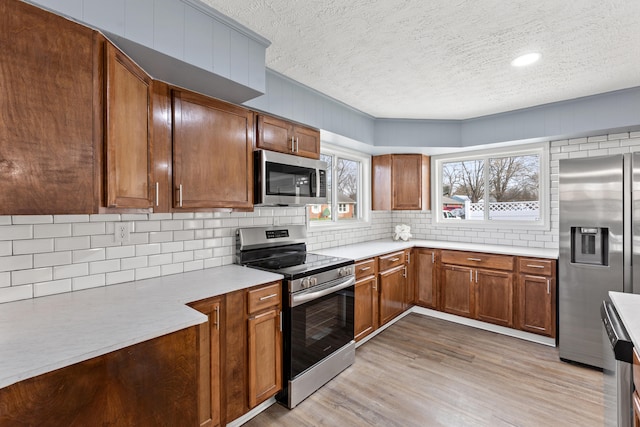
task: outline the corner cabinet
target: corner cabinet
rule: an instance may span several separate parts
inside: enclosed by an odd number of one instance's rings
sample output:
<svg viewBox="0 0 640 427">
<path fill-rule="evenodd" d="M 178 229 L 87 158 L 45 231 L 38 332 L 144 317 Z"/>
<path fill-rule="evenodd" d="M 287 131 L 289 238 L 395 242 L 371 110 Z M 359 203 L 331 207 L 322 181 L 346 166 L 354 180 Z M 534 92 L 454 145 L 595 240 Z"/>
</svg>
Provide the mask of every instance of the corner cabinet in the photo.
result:
<svg viewBox="0 0 640 427">
<path fill-rule="evenodd" d="M 250 110 L 187 91 L 172 90 L 173 110 L 173 209 L 226 208 L 252 209 L 253 205 L 253 163 L 252 156 L 253 134 L 253 114 Z"/>
<path fill-rule="evenodd" d="M 430 157 L 419 154 L 390 154 L 372 157 L 372 210 L 430 210 Z"/>
<path fill-rule="evenodd" d="M 150 108 L 151 78 L 131 60 L 109 42 L 105 42 L 106 70 L 106 125 L 105 134 L 106 208 L 138 208 L 151 209 L 156 201 L 156 185 L 152 182 L 153 164 L 150 134 Z"/>
<path fill-rule="evenodd" d="M 520 258 L 518 264 L 518 317 L 518 329 L 555 338 L 556 334 L 556 260 L 529 258 Z"/>
<path fill-rule="evenodd" d="M 257 130 L 256 147 L 262 149 L 316 159 L 320 159 L 320 132 L 315 129 L 263 114 L 257 115 Z"/>
<path fill-rule="evenodd" d="M 433 309 L 439 309 L 438 299 L 439 295 L 438 290 L 438 275 L 437 262 L 439 258 L 439 251 L 435 249 L 421 248 L 413 248 L 413 254 L 414 268 L 416 304 L 423 307 Z"/>
</svg>

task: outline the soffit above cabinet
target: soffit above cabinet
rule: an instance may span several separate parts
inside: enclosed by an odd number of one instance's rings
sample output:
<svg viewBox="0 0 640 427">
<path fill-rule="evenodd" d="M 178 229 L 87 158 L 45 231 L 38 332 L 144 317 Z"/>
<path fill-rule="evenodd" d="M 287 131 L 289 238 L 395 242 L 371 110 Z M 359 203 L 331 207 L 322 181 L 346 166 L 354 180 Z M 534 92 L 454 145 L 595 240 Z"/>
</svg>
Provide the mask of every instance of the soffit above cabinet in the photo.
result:
<svg viewBox="0 0 640 427">
<path fill-rule="evenodd" d="M 29 0 L 29 2 L 101 30 L 120 48 L 150 74 L 153 78 L 234 103 L 242 103 L 261 95 L 266 92 L 265 51 L 270 44 L 268 40 L 196 0 L 114 0 L 107 2 L 96 0 Z"/>
</svg>

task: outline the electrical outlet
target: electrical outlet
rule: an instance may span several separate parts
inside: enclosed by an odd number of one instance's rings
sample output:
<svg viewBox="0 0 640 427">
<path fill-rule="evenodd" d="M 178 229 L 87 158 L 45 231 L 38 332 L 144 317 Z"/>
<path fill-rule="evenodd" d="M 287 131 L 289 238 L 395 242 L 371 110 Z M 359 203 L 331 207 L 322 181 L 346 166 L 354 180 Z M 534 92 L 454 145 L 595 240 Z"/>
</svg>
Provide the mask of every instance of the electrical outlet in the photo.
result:
<svg viewBox="0 0 640 427">
<path fill-rule="evenodd" d="M 130 228 L 129 223 L 125 222 L 119 222 L 115 223 L 114 232 L 114 241 L 116 242 L 125 243 L 129 242 L 130 238 Z"/>
</svg>

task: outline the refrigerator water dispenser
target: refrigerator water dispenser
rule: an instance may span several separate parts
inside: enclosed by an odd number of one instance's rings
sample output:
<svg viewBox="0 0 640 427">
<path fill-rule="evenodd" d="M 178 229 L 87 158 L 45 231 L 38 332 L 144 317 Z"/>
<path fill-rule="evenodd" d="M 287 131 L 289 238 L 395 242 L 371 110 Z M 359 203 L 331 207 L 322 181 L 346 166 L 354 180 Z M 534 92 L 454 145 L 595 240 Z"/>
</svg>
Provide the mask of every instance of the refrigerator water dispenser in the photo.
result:
<svg viewBox="0 0 640 427">
<path fill-rule="evenodd" d="M 609 229 L 605 227 L 604 228 L 590 227 L 571 227 L 571 262 L 575 264 L 583 264 L 608 266 L 608 241 Z"/>
</svg>

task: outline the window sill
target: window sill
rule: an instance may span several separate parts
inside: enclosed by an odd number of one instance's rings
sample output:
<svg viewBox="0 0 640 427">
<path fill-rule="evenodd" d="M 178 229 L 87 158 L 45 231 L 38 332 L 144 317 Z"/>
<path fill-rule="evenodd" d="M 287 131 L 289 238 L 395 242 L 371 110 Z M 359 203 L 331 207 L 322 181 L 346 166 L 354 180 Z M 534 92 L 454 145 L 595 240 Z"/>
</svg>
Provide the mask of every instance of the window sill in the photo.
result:
<svg viewBox="0 0 640 427">
<path fill-rule="evenodd" d="M 335 231 L 357 229 L 366 228 L 371 226 L 371 222 L 362 220 L 363 221 L 355 221 L 351 222 L 347 221 L 343 223 L 339 223 L 331 222 L 327 224 L 315 224 L 307 223 L 307 231 L 310 232 L 331 231 Z"/>
</svg>

